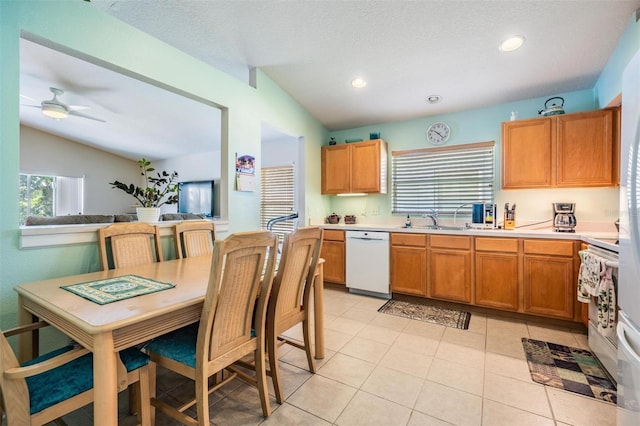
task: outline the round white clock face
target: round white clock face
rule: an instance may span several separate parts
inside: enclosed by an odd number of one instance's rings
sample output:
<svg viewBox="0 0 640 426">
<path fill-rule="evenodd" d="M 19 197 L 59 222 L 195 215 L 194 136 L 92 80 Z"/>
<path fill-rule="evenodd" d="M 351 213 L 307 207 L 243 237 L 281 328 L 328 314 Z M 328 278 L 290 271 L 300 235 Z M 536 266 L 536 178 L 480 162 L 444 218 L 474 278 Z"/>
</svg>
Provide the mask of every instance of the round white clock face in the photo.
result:
<svg viewBox="0 0 640 426">
<path fill-rule="evenodd" d="M 427 129 L 426 133 L 426 137 L 428 142 L 434 145 L 441 145 L 447 142 L 450 136 L 450 127 L 446 123 L 442 122 L 437 122 L 430 125 Z"/>
</svg>

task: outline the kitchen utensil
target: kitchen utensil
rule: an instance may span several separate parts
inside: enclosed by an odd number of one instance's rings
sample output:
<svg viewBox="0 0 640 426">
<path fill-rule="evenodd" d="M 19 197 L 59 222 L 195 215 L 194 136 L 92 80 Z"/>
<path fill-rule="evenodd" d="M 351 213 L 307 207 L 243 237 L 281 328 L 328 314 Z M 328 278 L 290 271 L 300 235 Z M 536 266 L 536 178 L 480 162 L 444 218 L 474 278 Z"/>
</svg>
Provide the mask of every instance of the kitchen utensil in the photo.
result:
<svg viewBox="0 0 640 426">
<path fill-rule="evenodd" d="M 332 224 L 337 224 L 340 222 L 341 216 L 336 214 L 337 213 L 333 213 L 326 218 L 327 223 Z"/>
<path fill-rule="evenodd" d="M 345 215 L 344 219 L 344 223 L 347 224 L 355 224 L 356 222 L 356 216 L 354 215 Z"/>
<path fill-rule="evenodd" d="M 545 103 L 543 110 L 538 111 L 539 114 L 543 116 L 549 116 L 561 114 L 564 114 L 565 112 L 563 108 L 564 103 L 564 99 L 561 97 L 553 97 L 548 99 Z M 558 105 L 555 100 L 559 100 L 560 104 Z M 551 101 L 555 101 L 553 102 L 550 104 Z"/>
</svg>

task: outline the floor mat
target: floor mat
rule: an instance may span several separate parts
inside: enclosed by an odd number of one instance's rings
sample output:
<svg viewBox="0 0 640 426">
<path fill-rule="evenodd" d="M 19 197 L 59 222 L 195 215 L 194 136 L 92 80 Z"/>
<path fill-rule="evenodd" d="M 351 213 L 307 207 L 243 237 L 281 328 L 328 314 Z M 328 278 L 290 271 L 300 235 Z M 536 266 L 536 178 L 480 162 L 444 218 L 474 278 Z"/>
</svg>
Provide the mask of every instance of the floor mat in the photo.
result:
<svg viewBox="0 0 640 426">
<path fill-rule="evenodd" d="M 616 404 L 616 386 L 606 373 L 604 368 L 590 351 L 578 348 L 525 338 L 521 338 L 533 382 L 573 392 Z"/>
<path fill-rule="evenodd" d="M 433 323 L 460 329 L 468 329 L 471 314 L 467 312 L 437 307 L 428 305 L 418 304 L 395 300 L 390 300 L 378 309 L 379 312 Z"/>
</svg>

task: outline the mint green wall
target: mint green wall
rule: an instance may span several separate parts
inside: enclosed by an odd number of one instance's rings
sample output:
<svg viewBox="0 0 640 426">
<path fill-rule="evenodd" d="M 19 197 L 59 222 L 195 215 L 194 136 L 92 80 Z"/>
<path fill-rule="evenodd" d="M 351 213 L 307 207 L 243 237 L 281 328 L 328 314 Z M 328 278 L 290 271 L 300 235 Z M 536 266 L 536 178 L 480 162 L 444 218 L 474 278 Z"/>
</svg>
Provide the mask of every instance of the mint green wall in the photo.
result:
<svg viewBox="0 0 640 426">
<path fill-rule="evenodd" d="M 114 68 L 127 71 L 138 78 L 182 91 L 223 108 L 223 139 L 228 138 L 228 148 L 222 148 L 223 173 L 229 184 L 223 189 L 228 198 L 226 218 L 231 232 L 259 228 L 259 192 L 238 192 L 234 190 L 233 177 L 236 152 L 255 154 L 260 167 L 261 123 L 265 122 L 289 134 L 302 136 L 305 141 L 306 154 L 310 168 L 304 182 L 311 210 L 325 211 L 329 202 L 320 197 L 320 174 L 317 159 L 320 145 L 327 139 L 327 131 L 283 91 L 259 71 L 255 89 L 100 11 L 89 3 L 77 0 L 39 1 L 1 0 L 0 5 L 0 131 L 0 301 L 0 328 L 6 328 L 16 323 L 16 295 L 12 288 L 18 283 L 97 270 L 97 251 L 94 245 L 83 245 L 23 250 L 19 249 L 18 210 L 19 130 L 19 40 L 22 30 L 29 39 L 41 39 L 70 53 L 97 60 Z"/>
<path fill-rule="evenodd" d="M 617 44 L 605 68 L 601 74 L 594 88 L 595 95 L 597 104 L 601 107 L 607 106 L 621 91 L 621 76 L 624 69 L 633 56 L 640 48 L 640 23 L 636 22 L 635 17 L 634 13 Z"/>
<path fill-rule="evenodd" d="M 539 117 L 538 111 L 543 109 L 545 101 L 552 96 L 560 96 L 564 98 L 564 106 L 567 113 L 596 109 L 592 89 L 575 92 L 555 94 L 534 99 L 483 108 L 427 117 L 399 122 L 387 123 L 330 133 L 340 143 L 344 143 L 345 139 L 356 138 L 368 139 L 369 132 L 379 131 L 382 138 L 388 143 L 389 159 L 392 152 L 411 149 L 426 148 L 430 146 L 425 137 L 426 129 L 432 122 L 445 121 L 451 126 L 451 136 L 446 146 L 489 141 L 496 141 L 496 159 L 501 159 L 501 123 L 509 120 L 511 111 L 517 111 L 519 119 Z M 331 210 L 341 215 L 348 214 L 371 217 L 391 217 L 390 188 L 388 195 L 370 195 L 363 197 L 332 197 Z M 496 201 L 501 202 L 499 187 L 500 177 L 500 161 L 496 160 L 495 168 L 497 187 Z M 517 204 L 524 206 L 521 202 Z"/>
</svg>

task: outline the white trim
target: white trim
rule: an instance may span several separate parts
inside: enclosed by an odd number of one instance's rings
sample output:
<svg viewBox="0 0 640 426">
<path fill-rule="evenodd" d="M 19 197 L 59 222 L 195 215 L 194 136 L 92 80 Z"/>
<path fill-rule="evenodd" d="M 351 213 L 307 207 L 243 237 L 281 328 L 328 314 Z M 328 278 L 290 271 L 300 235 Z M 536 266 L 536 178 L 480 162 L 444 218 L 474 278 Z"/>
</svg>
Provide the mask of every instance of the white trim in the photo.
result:
<svg viewBox="0 0 640 426">
<path fill-rule="evenodd" d="M 24 249 L 31 248 L 70 245 L 74 244 L 93 243 L 97 243 L 97 230 L 102 227 L 109 225 L 111 223 L 104 223 L 102 224 L 85 224 L 63 225 L 29 226 L 24 226 L 20 227 L 20 248 Z M 171 227 L 182 221 L 165 221 L 159 223 L 161 236 L 171 236 L 173 232 Z M 224 233 L 228 231 L 230 222 L 221 220 L 214 220 L 216 232 Z"/>
</svg>

